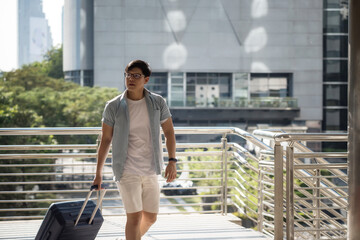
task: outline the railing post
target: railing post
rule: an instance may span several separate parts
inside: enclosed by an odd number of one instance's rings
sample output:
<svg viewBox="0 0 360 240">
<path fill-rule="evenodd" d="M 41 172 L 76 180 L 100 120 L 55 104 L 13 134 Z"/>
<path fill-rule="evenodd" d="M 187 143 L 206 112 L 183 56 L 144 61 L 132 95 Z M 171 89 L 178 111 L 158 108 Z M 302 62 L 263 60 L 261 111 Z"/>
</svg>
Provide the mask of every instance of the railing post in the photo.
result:
<svg viewBox="0 0 360 240">
<path fill-rule="evenodd" d="M 222 145 L 221 146 L 222 155 L 221 156 L 221 194 L 220 199 L 221 205 L 220 203 L 221 210 L 221 214 L 224 215 L 224 203 L 223 205 L 224 199 L 224 186 L 223 188 L 224 184 L 224 145 L 222 141 L 223 141 L 223 137 L 221 140 Z"/>
<path fill-rule="evenodd" d="M 222 198 L 221 211 L 223 215 L 226 215 L 227 213 L 227 183 L 228 179 L 227 162 L 227 139 L 225 134 L 224 134 L 221 140 L 222 144 L 222 184 L 221 182 L 222 190 Z"/>
<path fill-rule="evenodd" d="M 293 142 L 290 142 L 286 149 L 286 239 L 290 240 L 294 240 L 294 151 Z"/>
<path fill-rule="evenodd" d="M 264 186 L 263 182 L 264 178 L 264 174 L 261 168 L 262 168 L 259 163 L 259 167 L 258 184 L 259 182 L 258 189 L 258 231 L 261 232 L 263 231 L 263 223 L 264 219 L 263 214 L 263 194 Z M 261 160 L 263 160 L 263 157 L 261 157 Z"/>
<path fill-rule="evenodd" d="M 274 153 L 275 159 L 274 178 L 275 188 L 274 186 L 275 193 L 274 202 L 275 200 L 274 213 L 274 239 L 278 240 L 279 239 L 283 239 L 283 184 L 283 148 L 279 142 L 275 142 Z"/>
<path fill-rule="evenodd" d="M 320 199 L 319 200 L 320 194 L 320 188 L 319 190 L 320 184 L 320 178 L 319 180 L 320 173 L 320 169 L 316 169 L 314 170 L 315 174 L 314 185 L 315 189 L 313 191 L 313 198 L 314 196 L 313 206 L 315 209 L 314 214 L 314 218 L 316 219 L 314 223 L 314 226 L 316 230 L 316 236 L 315 234 L 316 239 L 320 239 Z"/>
<path fill-rule="evenodd" d="M 98 158 L 99 146 L 100 148 L 101 138 L 102 134 L 100 133 L 97 138 L 96 143 L 96 162 Z M 103 209 L 103 205 L 101 201 L 100 208 L 99 206 L 101 213 Z M 101 191 L 96 191 L 97 195 L 97 202 L 99 199 L 99 192 Z M 100 188 L 98 189 L 101 189 L 101 185 Z"/>
</svg>

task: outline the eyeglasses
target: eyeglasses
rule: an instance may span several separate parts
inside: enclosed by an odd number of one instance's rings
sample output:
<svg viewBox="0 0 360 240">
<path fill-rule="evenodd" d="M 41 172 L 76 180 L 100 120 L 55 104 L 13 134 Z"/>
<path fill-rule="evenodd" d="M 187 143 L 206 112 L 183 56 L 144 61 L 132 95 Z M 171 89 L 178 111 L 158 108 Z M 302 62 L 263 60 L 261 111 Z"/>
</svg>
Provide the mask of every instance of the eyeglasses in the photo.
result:
<svg viewBox="0 0 360 240">
<path fill-rule="evenodd" d="M 134 74 L 128 73 L 124 73 L 124 77 L 126 78 L 130 78 L 139 79 L 142 77 L 140 76 L 144 76 L 146 75 L 136 73 Z"/>
</svg>

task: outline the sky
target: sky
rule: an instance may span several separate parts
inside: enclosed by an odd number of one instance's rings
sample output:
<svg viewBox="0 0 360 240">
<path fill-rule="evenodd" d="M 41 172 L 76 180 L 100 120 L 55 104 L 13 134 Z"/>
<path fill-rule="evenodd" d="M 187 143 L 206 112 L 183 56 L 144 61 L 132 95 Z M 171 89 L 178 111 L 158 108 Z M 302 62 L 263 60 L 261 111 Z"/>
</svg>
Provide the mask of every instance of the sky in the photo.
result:
<svg viewBox="0 0 360 240">
<path fill-rule="evenodd" d="M 0 71 L 9 71 L 17 68 L 17 47 L 18 49 L 17 42 L 17 0 L 0 0 Z M 53 42 L 53 46 L 59 46 L 62 42 L 62 29 L 61 25 L 62 17 L 62 9 L 64 0 L 43 0 L 43 10 L 50 26 L 50 30 L 52 35 Z"/>
</svg>

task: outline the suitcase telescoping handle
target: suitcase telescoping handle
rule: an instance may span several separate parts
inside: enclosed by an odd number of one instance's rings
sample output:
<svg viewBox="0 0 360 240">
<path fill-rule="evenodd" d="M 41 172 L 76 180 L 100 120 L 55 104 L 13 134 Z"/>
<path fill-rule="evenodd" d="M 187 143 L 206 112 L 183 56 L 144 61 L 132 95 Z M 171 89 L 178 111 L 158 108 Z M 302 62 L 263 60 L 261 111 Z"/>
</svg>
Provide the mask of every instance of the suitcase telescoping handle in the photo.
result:
<svg viewBox="0 0 360 240">
<path fill-rule="evenodd" d="M 94 186 L 91 186 L 89 193 L 88 193 L 86 198 L 78 215 L 77 219 L 75 223 L 75 225 L 76 227 L 78 223 L 84 210 L 89 199 L 93 191 L 97 189 L 99 187 L 96 185 L 92 185 Z M 104 189 L 100 189 L 100 196 L 98 200 L 95 208 L 93 212 L 92 213 L 91 217 L 88 224 L 91 224 L 99 207 L 102 202 L 106 192 L 106 191 L 105 187 Z M 103 184 L 102 187 L 104 186 Z"/>
</svg>

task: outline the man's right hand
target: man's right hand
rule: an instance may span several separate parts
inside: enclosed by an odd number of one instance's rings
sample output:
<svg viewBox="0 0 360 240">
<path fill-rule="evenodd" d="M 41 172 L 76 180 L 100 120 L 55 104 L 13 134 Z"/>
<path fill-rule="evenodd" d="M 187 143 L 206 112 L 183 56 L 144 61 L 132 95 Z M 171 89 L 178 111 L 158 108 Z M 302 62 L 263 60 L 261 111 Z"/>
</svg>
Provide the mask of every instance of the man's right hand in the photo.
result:
<svg viewBox="0 0 360 240">
<path fill-rule="evenodd" d="M 95 176 L 95 178 L 92 184 L 93 186 L 96 185 L 99 187 L 95 190 L 100 190 L 101 188 L 102 181 L 102 177 L 100 176 Z"/>
</svg>

